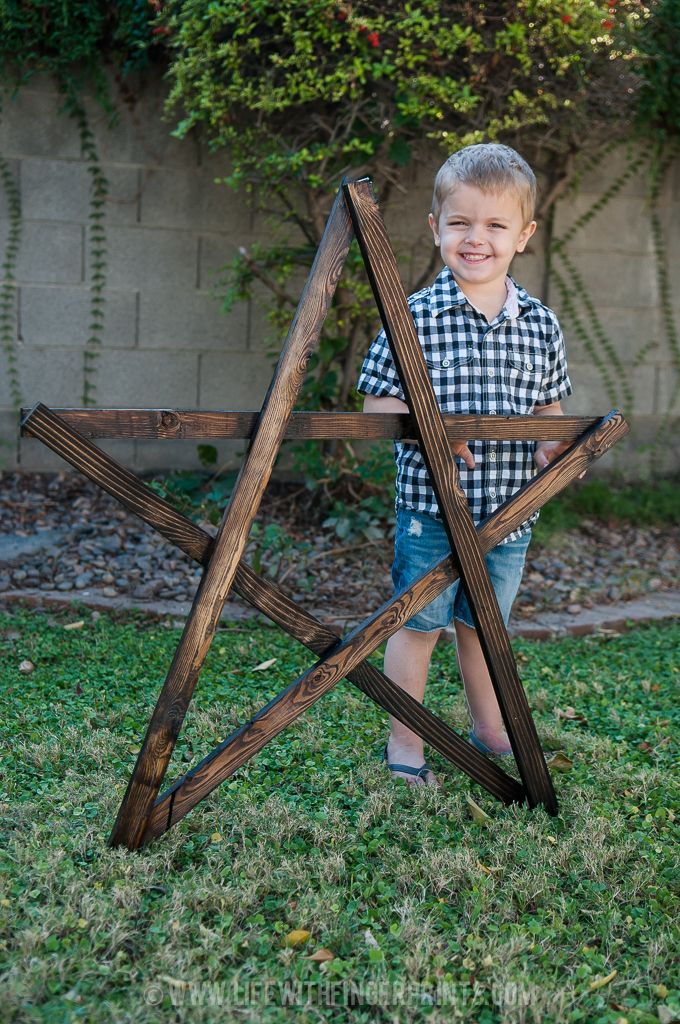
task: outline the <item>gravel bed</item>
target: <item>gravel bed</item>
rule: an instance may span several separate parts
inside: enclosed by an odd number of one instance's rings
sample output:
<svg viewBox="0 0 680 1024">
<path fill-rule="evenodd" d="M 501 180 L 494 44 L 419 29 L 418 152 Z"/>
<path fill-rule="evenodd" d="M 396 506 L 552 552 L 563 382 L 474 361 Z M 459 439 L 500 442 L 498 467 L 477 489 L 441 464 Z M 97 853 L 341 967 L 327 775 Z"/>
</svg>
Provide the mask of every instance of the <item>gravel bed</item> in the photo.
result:
<svg viewBox="0 0 680 1024">
<path fill-rule="evenodd" d="M 19 550 L 9 560 L 0 558 L 0 590 L 96 591 L 107 597 L 128 596 L 137 606 L 153 600 L 191 601 L 199 581 L 201 569 L 189 558 L 120 507 L 116 501 L 78 475 L 0 474 L 0 502 L 3 538 L 14 538 Z M 680 574 L 680 529 L 649 528 L 585 521 L 579 530 L 565 532 L 547 548 L 531 544 L 522 586 L 512 613 L 515 619 L 540 617 L 540 611 L 577 613 L 586 608 L 637 599 L 647 594 L 677 587 Z M 249 562 L 271 579 L 277 580 L 294 598 L 329 622 L 353 622 L 372 612 L 391 595 L 390 565 L 391 541 L 344 543 L 320 526 L 306 495 L 302 500 L 276 486 L 265 496 L 246 556 Z M 50 542 L 43 550 L 22 552 L 22 545 L 43 533 Z M 201 524 L 213 533 L 214 526 Z"/>
</svg>

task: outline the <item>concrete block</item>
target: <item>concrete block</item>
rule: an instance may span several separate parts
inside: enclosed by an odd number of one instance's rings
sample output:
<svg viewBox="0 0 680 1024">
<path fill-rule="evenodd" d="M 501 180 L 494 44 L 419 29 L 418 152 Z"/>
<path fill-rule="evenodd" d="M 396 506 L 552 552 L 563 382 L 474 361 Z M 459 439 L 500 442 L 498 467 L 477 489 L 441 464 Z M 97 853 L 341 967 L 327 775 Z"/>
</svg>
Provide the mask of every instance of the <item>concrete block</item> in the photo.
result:
<svg viewBox="0 0 680 1024">
<path fill-rule="evenodd" d="M 571 259 L 588 289 L 588 293 L 596 308 L 617 306 L 646 309 L 655 306 L 658 301 L 658 289 L 654 262 L 647 257 L 637 254 L 612 253 L 605 249 L 600 252 L 587 252 L 574 247 L 570 252 Z M 551 285 L 549 303 L 557 308 L 559 304 L 556 287 Z M 555 260 L 554 268 L 570 283 L 561 260 Z"/>
<path fill-rule="evenodd" d="M 643 360 L 644 364 L 658 362 L 663 346 L 663 338 L 658 310 L 650 307 L 646 309 L 603 305 L 598 305 L 597 312 L 607 336 L 621 360 L 626 363 L 634 363 L 643 349 L 649 349 Z M 566 342 L 568 359 L 586 363 L 590 357 L 585 347 L 573 328 L 569 318 L 557 304 L 555 308 L 558 313 Z M 588 328 L 590 323 L 585 313 L 582 317 L 583 322 Z M 591 334 L 597 348 L 598 343 Z"/>
<path fill-rule="evenodd" d="M 27 282 L 61 284 L 81 282 L 83 278 L 83 228 L 78 224 L 52 223 L 44 221 L 23 221 L 15 277 L 18 282 Z M 8 232 L 9 221 L 0 221 L 0 251 L 4 251 Z"/>
<path fill-rule="evenodd" d="M 76 286 L 57 286 L 25 285 L 20 288 L 20 327 L 22 340 L 26 345 L 81 347 L 85 345 L 89 332 L 91 295 L 86 285 Z M 105 297 L 102 345 L 121 348 L 135 347 L 137 327 L 136 294 L 133 290 L 125 291 L 106 290 Z"/>
<path fill-rule="evenodd" d="M 122 407 L 174 407 L 195 408 L 197 404 L 197 389 L 198 357 L 194 354 L 177 352 L 103 349 L 97 363 L 96 380 L 96 403 L 103 406 L 108 405 Z"/>
<path fill-rule="evenodd" d="M 92 97 L 85 103 L 90 126 L 94 134 L 100 158 L 105 163 L 133 164 L 140 166 L 160 166 L 195 167 L 198 162 L 198 147 L 195 139 L 177 140 L 171 134 L 180 116 L 165 118 L 164 105 L 168 87 L 159 73 L 155 82 L 149 74 L 129 76 L 126 82 L 134 101 L 132 109 L 119 100 L 117 104 L 117 116 L 112 124 L 109 116 Z M 112 94 L 119 98 L 119 88 L 113 83 Z"/>
<path fill-rule="evenodd" d="M 6 93 L 3 98 L 3 115 L 0 121 L 0 151 L 6 157 L 42 156 L 49 158 L 80 159 L 80 142 L 75 122 L 62 110 L 63 100 L 54 87 L 49 91 L 29 87 L 23 88 L 13 97 Z"/>
<path fill-rule="evenodd" d="M 51 160 L 29 158 L 22 160 L 22 215 L 26 220 L 35 219 L 88 223 L 90 210 L 91 178 L 87 164 L 81 161 Z M 109 164 L 102 167 L 108 182 L 108 198 L 105 206 L 106 224 L 135 224 L 137 220 L 137 209 L 139 197 L 139 173 L 136 168 L 121 167 Z"/>
<path fill-rule="evenodd" d="M 13 470 L 17 465 L 19 452 L 19 413 L 13 410 L 0 410 L 0 472 Z"/>
<path fill-rule="evenodd" d="M 38 440 L 27 438 L 22 438 L 20 444 L 19 452 L 20 468 L 25 471 L 40 472 L 53 472 L 57 471 L 76 472 L 67 462 L 52 452 Z M 120 463 L 129 468 L 134 467 L 134 442 L 127 440 L 112 440 L 108 439 L 96 442 L 104 451 L 108 453 Z"/>
<path fill-rule="evenodd" d="M 277 358 L 285 340 L 287 328 L 278 328 L 270 322 L 268 316 L 271 300 L 271 293 L 261 284 L 256 282 L 253 286 L 252 292 L 253 296 L 249 304 L 249 350 L 258 353 L 271 354 L 272 359 Z M 291 323 L 295 314 L 291 313 Z"/>
<path fill-rule="evenodd" d="M 674 290 L 677 298 L 677 288 L 680 275 L 680 240 L 678 236 L 680 232 L 680 201 L 676 201 L 660 212 L 666 253 L 666 257 L 671 286 Z M 677 174 L 680 178 L 680 169 Z"/>
<path fill-rule="evenodd" d="M 223 441 L 215 443 L 205 439 L 188 439 L 171 441 L 136 441 L 135 468 L 140 472 L 165 471 L 179 469 L 196 470 L 202 468 L 198 454 L 198 445 L 202 443 L 212 443 L 217 450 L 217 466 L 232 469 L 240 467 L 244 457 L 246 441 Z"/>
<path fill-rule="evenodd" d="M 568 250 L 622 253 L 642 253 L 649 257 L 653 252 L 650 212 L 644 197 L 618 195 L 610 200 L 596 216 L 579 230 L 568 244 Z M 579 194 L 567 201 L 557 202 L 554 226 L 554 237 L 558 239 L 563 237 L 576 221 L 590 209 L 599 196 L 590 194 Z"/>
<path fill-rule="evenodd" d="M 238 303 L 228 315 L 220 310 L 220 300 L 211 292 L 185 289 L 181 290 L 163 289 L 144 289 L 140 296 L 140 348 L 173 348 L 193 350 L 217 349 L 221 351 L 245 351 L 248 346 L 248 303 Z"/>
<path fill-rule="evenodd" d="M 622 146 L 603 157 L 599 165 L 583 174 L 580 180 L 578 192 L 582 194 L 589 193 L 595 196 L 600 195 L 615 182 L 627 168 L 627 146 Z M 649 186 L 648 166 L 645 162 L 635 175 L 623 185 L 619 194 L 626 196 L 644 196 L 648 194 Z M 568 195 L 564 201 L 570 202 L 572 197 Z M 633 156 L 638 157 L 637 149 Z"/>
<path fill-rule="evenodd" d="M 76 349 L 61 348 L 31 347 L 19 345 L 17 352 L 21 394 L 25 405 L 29 406 L 41 401 L 48 405 L 77 406 L 82 404 L 83 379 L 82 352 Z M 6 377 L 3 373 L 0 377 L 0 408 L 7 408 L 11 406 L 9 387 Z"/>
<path fill-rule="evenodd" d="M 243 198 L 224 185 L 215 184 L 214 175 L 205 172 L 201 169 L 152 168 L 144 171 L 141 198 L 141 222 L 152 227 L 183 228 L 198 231 L 221 231 L 237 246 L 249 244 L 251 228 L 251 213 L 245 204 Z"/>
<path fill-rule="evenodd" d="M 197 251 L 197 239 L 188 232 L 165 231 L 140 227 L 111 226 L 107 231 L 107 286 L 114 289 L 134 289 L 167 286 L 169 281 L 178 289 L 193 289 L 196 283 Z M 89 274 L 89 257 L 88 253 L 88 278 Z"/>
<path fill-rule="evenodd" d="M 621 409 L 625 415 L 635 415 L 650 416 L 654 414 L 656 403 L 656 377 L 655 368 L 649 365 L 635 368 L 630 364 L 624 364 L 626 379 L 631 383 L 634 400 L 633 410 L 626 407 L 621 388 L 613 374 L 617 394 L 610 396 L 598 372 L 591 362 L 570 360 L 569 373 L 574 393 L 566 402 L 564 408 L 571 415 L 596 415 L 605 414 L 613 406 Z"/>
<path fill-rule="evenodd" d="M 66 221 L 84 223 L 88 220 L 90 193 L 90 176 L 85 163 L 77 161 L 56 160 L 35 158 L 27 158 L 22 161 L 22 216 L 27 220 Z"/>
<path fill-rule="evenodd" d="M 238 409 L 255 410 L 260 408 L 273 373 L 273 367 L 265 355 L 252 352 L 244 354 L 218 353 L 208 353 L 201 356 L 200 377 L 199 407 L 206 409 Z"/>
<path fill-rule="evenodd" d="M 680 418 L 680 381 L 677 370 L 670 366 L 658 366 L 654 367 L 656 374 L 656 394 L 657 400 L 654 412 L 662 418 L 670 412 L 677 418 Z"/>
<path fill-rule="evenodd" d="M 237 237 L 217 234 L 202 234 L 200 238 L 199 253 L 199 265 L 197 286 L 202 289 L 212 289 L 217 287 L 224 267 L 233 260 L 238 253 L 238 247 L 242 244 Z"/>
</svg>

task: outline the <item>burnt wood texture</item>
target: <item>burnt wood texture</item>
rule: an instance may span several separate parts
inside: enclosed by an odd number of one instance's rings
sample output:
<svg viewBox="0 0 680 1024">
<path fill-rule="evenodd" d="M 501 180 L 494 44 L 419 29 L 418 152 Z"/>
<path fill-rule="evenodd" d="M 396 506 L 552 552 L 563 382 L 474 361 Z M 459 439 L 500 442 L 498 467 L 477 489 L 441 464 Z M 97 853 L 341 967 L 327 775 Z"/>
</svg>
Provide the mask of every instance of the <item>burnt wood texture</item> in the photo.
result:
<svg viewBox="0 0 680 1024">
<path fill-rule="evenodd" d="M 250 439 L 260 414 L 250 411 L 205 411 L 137 409 L 67 409 L 53 408 L 53 412 L 87 438 L 132 438 L 165 440 L 188 439 Z M 591 417 L 504 416 L 446 415 L 443 419 L 448 440 L 454 442 L 476 440 L 575 440 L 598 420 Z M 416 439 L 411 415 L 404 413 L 294 412 L 285 429 L 284 440 L 325 440 L 343 438 L 349 440 Z M 22 433 L 31 436 L 27 409 L 22 409 Z"/>
<path fill-rule="evenodd" d="M 628 432 L 624 418 L 614 412 L 599 420 L 583 417 L 443 417 L 437 406 L 387 236 L 368 181 L 347 183 L 338 195 L 260 414 L 163 410 L 60 410 L 60 415 L 40 404 L 23 415 L 22 432 L 41 441 L 205 567 L 187 623 L 162 690 L 109 841 L 135 850 L 167 830 L 343 677 L 415 731 L 474 780 L 506 803 L 523 800 L 556 813 L 556 799 L 482 556 Z M 412 438 L 421 445 L 449 535 L 452 553 L 385 604 L 344 639 L 297 605 L 282 589 L 258 577 L 242 559 L 243 549 L 283 438 Z M 459 577 L 466 589 L 523 782 L 519 784 L 365 660 L 384 640 Z M 321 658 L 159 797 L 160 786 L 230 587 Z M 411 415 L 292 414 L 292 409 L 329 306 L 353 233 L 358 237 L 367 270 L 407 396 Z M 215 538 L 184 517 L 134 475 L 89 441 L 88 437 L 249 437 L 248 454 Z M 475 529 L 459 481 L 449 443 L 474 438 L 543 438 L 573 440 L 571 447 Z"/>
</svg>

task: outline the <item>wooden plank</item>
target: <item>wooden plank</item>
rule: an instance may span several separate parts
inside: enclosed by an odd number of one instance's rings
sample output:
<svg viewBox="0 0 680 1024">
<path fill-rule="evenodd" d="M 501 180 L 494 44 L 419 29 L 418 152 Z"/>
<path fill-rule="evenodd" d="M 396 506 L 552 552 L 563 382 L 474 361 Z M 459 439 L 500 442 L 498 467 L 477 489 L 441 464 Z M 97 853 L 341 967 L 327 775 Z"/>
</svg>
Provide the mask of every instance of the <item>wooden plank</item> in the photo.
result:
<svg viewBox="0 0 680 1024">
<path fill-rule="evenodd" d="M 182 635 L 152 717 L 110 839 L 112 845 L 124 844 L 130 849 L 138 848 L 142 840 L 150 813 L 173 750 L 199 675 L 276 458 L 289 416 L 292 412 L 311 355 L 316 344 L 345 261 L 352 235 L 345 205 L 340 192 L 336 199 L 262 409 L 247 455 L 216 536 L 210 561 L 203 574 Z"/>
<path fill-rule="evenodd" d="M 181 515 L 131 473 L 74 431 L 42 405 L 30 413 L 33 434 L 73 466 L 199 562 L 208 562 L 212 538 L 198 526 Z M 612 412 L 583 436 L 578 443 L 523 488 L 483 525 L 488 532 L 487 543 L 492 547 L 534 511 L 561 491 L 587 467 L 589 462 L 605 453 L 629 430 L 620 414 Z M 502 778 L 484 776 L 485 768 L 474 760 L 469 761 L 447 732 L 447 727 L 410 698 L 404 703 L 405 694 L 381 673 L 373 669 L 371 677 L 350 673 L 348 677 L 380 704 L 418 732 L 431 744 L 491 792 L 503 799 L 510 795 Z M 234 589 L 315 651 L 335 643 L 334 635 L 295 605 L 278 588 L 254 575 L 244 563 L 240 563 L 234 582 Z M 143 842 L 164 831 L 186 814 L 199 800 L 175 799 L 184 780 L 180 780 L 156 802 Z M 428 586 L 428 601 L 458 578 L 452 558 L 447 557 L 411 588 L 417 598 L 422 587 Z"/>
<path fill-rule="evenodd" d="M 25 417 L 33 435 L 72 466 L 198 562 L 207 566 L 214 540 L 206 531 L 179 513 L 132 473 L 86 439 L 44 405 L 38 405 Z M 492 794 L 506 803 L 524 799 L 523 787 L 472 747 L 445 724 L 370 664 L 359 665 L 348 678 L 374 701 L 418 731 L 426 741 Z M 236 592 L 316 654 L 321 655 L 340 641 L 341 637 L 302 609 L 276 585 L 259 577 L 241 560 L 232 585 Z M 143 842 L 157 835 L 160 823 L 172 824 L 166 817 L 154 814 Z"/>
<path fill-rule="evenodd" d="M 168 440 L 197 438 L 204 439 L 246 439 L 251 437 L 257 421 L 258 413 L 242 411 L 206 411 L 138 409 L 70 409 L 52 408 L 53 412 L 88 438 L 128 438 Z M 598 421 L 597 417 L 569 417 L 447 415 L 443 417 L 448 441 L 455 442 L 471 440 L 574 440 Z M 409 414 L 352 413 L 348 412 L 293 412 L 283 437 L 287 440 L 325 440 L 342 438 L 350 440 L 415 439 L 415 432 Z M 22 410 L 22 435 L 32 437 L 27 417 L 30 410 Z"/>
<path fill-rule="evenodd" d="M 343 186 L 354 228 L 416 433 L 422 454 L 467 598 L 513 752 L 531 804 L 542 804 L 551 815 L 557 814 L 557 802 L 552 781 L 543 756 L 535 726 L 517 670 L 510 643 L 459 477 L 458 469 L 452 456 L 438 405 L 383 221 L 372 193 L 370 181 L 349 182 Z"/>
<path fill-rule="evenodd" d="M 366 658 L 409 619 L 458 578 L 458 569 L 451 554 L 424 574 L 409 588 L 396 595 L 317 664 L 302 675 L 245 724 L 237 729 L 194 768 L 172 786 L 156 803 L 149 822 L 149 838 L 177 822 L 194 806 L 249 759 L 277 734 Z M 600 456 L 628 432 L 628 426 L 620 413 L 612 412 L 578 442 L 523 487 L 503 506 L 476 528 L 480 549 L 487 551 L 520 525 L 531 512 L 539 508 L 583 472 L 592 460 Z"/>
</svg>

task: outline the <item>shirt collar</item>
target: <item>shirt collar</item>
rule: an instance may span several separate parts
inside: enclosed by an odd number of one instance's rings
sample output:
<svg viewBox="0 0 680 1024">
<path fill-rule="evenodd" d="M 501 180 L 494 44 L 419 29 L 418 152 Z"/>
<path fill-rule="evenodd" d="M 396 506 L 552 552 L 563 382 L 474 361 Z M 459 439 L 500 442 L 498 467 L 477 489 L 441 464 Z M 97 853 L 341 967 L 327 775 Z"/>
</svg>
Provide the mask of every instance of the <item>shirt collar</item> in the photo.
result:
<svg viewBox="0 0 680 1024">
<path fill-rule="evenodd" d="M 447 310 L 465 304 L 467 298 L 456 282 L 448 267 L 444 267 L 430 287 L 429 304 L 432 315 L 437 316 Z M 518 317 L 524 309 L 532 307 L 535 303 L 531 296 L 508 275 L 506 279 L 506 285 L 507 295 L 505 305 L 506 314 L 510 317 Z"/>
</svg>

